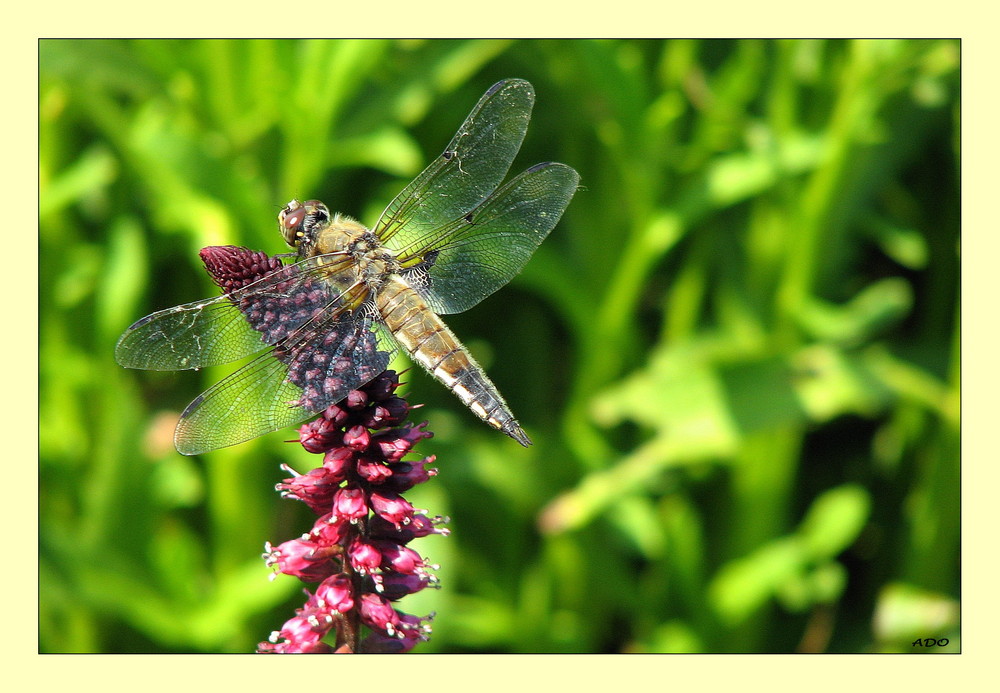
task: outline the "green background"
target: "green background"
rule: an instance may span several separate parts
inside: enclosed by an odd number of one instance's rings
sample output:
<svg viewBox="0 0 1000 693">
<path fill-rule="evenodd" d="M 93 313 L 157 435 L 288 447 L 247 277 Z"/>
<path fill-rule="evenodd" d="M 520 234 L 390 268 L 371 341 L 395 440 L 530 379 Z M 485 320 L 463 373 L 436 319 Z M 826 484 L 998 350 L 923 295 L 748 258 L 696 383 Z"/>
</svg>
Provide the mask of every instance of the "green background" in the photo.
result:
<svg viewBox="0 0 1000 693">
<path fill-rule="evenodd" d="M 402 600 L 400 609 L 435 614 L 433 637 L 419 652 L 938 652 L 959 650 L 959 42 L 953 41 L 65 41 L 40 41 L 40 424 L 40 644 L 45 652 L 249 652 L 304 601 L 298 580 L 270 580 L 259 555 L 266 540 L 278 543 L 308 531 L 310 516 L 273 492 L 284 462 L 301 472 L 320 463 L 279 433 L 192 460 L 174 452 L 170 436 L 181 408 L 226 371 L 147 373 L 122 370 L 113 360 L 114 342 L 129 323 L 154 310 L 217 294 L 196 256 L 201 246 L 233 243 L 272 253 L 284 252 L 274 216 L 289 198 L 316 198 L 371 225 L 394 194 L 442 149 L 485 89 L 502 77 L 522 77 L 535 84 L 537 106 L 515 170 L 551 159 L 578 169 L 583 183 L 559 225 L 512 284 L 449 323 L 489 373 L 536 444 L 527 450 L 483 425 L 440 385 L 415 368 L 407 373 L 409 397 L 436 435 L 417 449 L 436 456 L 440 475 L 406 496 L 417 506 L 451 518 L 451 537 L 428 537 L 413 545 L 434 564 L 444 586 Z M 946 647 L 913 647 L 915 638 L 949 638 Z"/>
</svg>

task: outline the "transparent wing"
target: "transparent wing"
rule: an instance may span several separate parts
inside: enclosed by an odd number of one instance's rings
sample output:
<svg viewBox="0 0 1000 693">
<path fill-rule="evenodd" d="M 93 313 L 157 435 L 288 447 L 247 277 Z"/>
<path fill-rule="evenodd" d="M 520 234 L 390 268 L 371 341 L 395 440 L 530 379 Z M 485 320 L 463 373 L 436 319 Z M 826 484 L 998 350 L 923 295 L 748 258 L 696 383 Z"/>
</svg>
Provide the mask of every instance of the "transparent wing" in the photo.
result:
<svg viewBox="0 0 1000 693">
<path fill-rule="evenodd" d="M 503 286 L 523 268 L 535 250 L 559 220 L 577 188 L 580 176 L 571 167 L 558 163 L 543 163 L 532 167 L 515 177 L 474 210 L 428 233 L 411 248 L 404 247 L 399 258 L 405 267 L 420 257 L 423 261 L 402 276 L 424 296 L 434 311 L 442 315 L 465 311 Z"/>
<path fill-rule="evenodd" d="M 352 390 L 369 381 L 387 368 L 396 349 L 395 342 L 384 326 L 371 320 L 372 309 L 343 314 L 338 320 L 326 321 L 309 330 L 300 330 L 266 354 L 260 356 L 216 384 L 193 401 L 182 414 L 175 432 L 175 445 L 181 454 L 194 455 L 237 444 L 300 422 L 342 399 Z"/>
<path fill-rule="evenodd" d="M 115 349 L 115 359 L 121 366 L 150 370 L 177 370 L 192 369 L 230 362 L 266 348 L 262 335 L 251 328 L 235 305 L 224 295 L 162 310 L 141 319 L 128 328 L 120 338 Z"/>
<path fill-rule="evenodd" d="M 195 369 L 232 362 L 275 344 L 324 312 L 331 314 L 337 312 L 342 294 L 349 291 L 350 274 L 343 272 L 349 261 L 345 258 L 326 255 L 314 257 L 282 268 L 258 281 L 223 295 L 159 311 L 141 319 L 128 328 L 118 341 L 115 351 L 116 360 L 121 366 L 149 370 L 176 370 Z"/>
<path fill-rule="evenodd" d="M 509 79 L 497 83 L 488 90 L 473 109 L 443 153 L 399 193 L 384 211 L 373 230 L 390 250 L 413 245 L 417 239 L 442 224 L 466 214 L 490 195 L 504 179 L 525 136 L 534 100 L 533 87 L 525 80 Z"/>
</svg>

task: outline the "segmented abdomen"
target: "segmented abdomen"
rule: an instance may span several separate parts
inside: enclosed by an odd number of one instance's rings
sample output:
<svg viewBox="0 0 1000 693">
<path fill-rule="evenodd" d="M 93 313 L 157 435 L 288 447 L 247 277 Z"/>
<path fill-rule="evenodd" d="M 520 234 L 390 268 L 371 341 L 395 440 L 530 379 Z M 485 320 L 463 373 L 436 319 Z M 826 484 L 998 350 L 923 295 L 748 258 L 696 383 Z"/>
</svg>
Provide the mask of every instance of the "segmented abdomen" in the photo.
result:
<svg viewBox="0 0 1000 693">
<path fill-rule="evenodd" d="M 531 442 L 520 427 L 497 389 L 439 316 L 433 312 L 419 294 L 398 277 L 393 276 L 376 295 L 376 304 L 388 327 L 401 346 L 432 375 L 450 389 L 482 420 L 526 446 Z"/>
</svg>

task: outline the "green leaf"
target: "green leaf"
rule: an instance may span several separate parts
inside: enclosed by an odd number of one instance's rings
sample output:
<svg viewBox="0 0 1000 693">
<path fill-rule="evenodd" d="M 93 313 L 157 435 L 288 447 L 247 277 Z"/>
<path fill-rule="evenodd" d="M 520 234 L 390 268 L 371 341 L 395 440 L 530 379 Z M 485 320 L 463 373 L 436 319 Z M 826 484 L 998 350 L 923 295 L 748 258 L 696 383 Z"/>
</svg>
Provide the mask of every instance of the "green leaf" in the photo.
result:
<svg viewBox="0 0 1000 693">
<path fill-rule="evenodd" d="M 809 509 L 799 529 L 798 533 L 811 560 L 820 561 L 835 557 L 851 545 L 857 538 L 868 520 L 871 509 L 871 499 L 868 490 L 854 484 L 849 484 L 829 490 L 816 499 Z"/>
</svg>

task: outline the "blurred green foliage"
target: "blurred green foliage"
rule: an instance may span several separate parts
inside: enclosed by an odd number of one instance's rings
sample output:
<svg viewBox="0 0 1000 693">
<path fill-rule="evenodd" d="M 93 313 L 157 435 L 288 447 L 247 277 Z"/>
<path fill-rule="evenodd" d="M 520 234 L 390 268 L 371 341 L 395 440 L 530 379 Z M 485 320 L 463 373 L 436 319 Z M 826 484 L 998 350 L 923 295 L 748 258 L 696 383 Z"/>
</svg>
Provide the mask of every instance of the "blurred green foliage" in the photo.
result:
<svg viewBox="0 0 1000 693">
<path fill-rule="evenodd" d="M 49 652 L 246 652 L 280 625 L 302 601 L 299 582 L 286 577 L 270 583 L 259 555 L 265 540 L 280 542 L 306 531 L 311 520 L 272 491 L 283 461 L 302 471 L 318 463 L 279 433 L 195 460 L 178 456 L 169 442 L 178 411 L 222 372 L 127 373 L 112 360 L 116 338 L 132 321 L 154 310 L 216 294 L 196 256 L 202 246 L 231 243 L 283 253 L 274 215 L 289 198 L 318 198 L 367 222 L 444 146 L 482 92 L 499 78 L 521 76 L 535 84 L 538 104 L 516 170 L 543 160 L 562 160 L 580 171 L 583 185 L 559 226 L 512 285 L 449 323 L 489 371 L 536 444 L 527 451 L 483 425 L 423 372 L 409 371 L 410 395 L 437 435 L 420 449 L 437 455 L 440 475 L 411 497 L 414 504 L 451 517 L 452 536 L 422 539 L 417 548 L 440 566 L 443 588 L 414 595 L 400 605 L 411 613 L 437 612 L 434 636 L 422 652 L 911 652 L 914 638 L 948 638 L 959 647 L 959 44 L 955 41 L 44 41 L 40 45 L 40 649 Z"/>
</svg>

